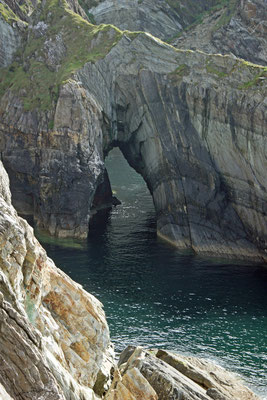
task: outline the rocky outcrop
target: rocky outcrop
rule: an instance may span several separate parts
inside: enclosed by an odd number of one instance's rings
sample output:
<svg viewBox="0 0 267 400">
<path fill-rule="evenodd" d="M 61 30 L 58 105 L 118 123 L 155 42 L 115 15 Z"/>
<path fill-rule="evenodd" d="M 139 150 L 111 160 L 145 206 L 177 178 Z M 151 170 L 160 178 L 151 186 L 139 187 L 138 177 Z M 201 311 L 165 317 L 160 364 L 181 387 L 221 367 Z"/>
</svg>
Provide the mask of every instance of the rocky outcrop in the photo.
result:
<svg viewBox="0 0 267 400">
<path fill-rule="evenodd" d="M 145 350 L 141 348 L 129 347 L 121 354 L 117 369 L 114 370 L 113 354 L 109 340 L 109 334 L 102 306 L 93 296 L 83 290 L 81 286 L 75 283 L 53 264 L 35 238 L 26 221 L 19 217 L 11 204 L 8 177 L 0 161 L 0 347 L 0 397 L 6 400 L 101 400 L 172 400 L 177 399 L 258 400 L 257 396 L 248 389 L 233 375 L 219 367 L 204 360 L 182 356 L 161 350 Z M 110 374 L 111 370 L 113 379 L 110 387 Z"/>
<path fill-rule="evenodd" d="M 7 152 L 3 150 L 3 159 L 11 180 L 11 185 L 14 205 L 21 214 L 34 214 L 36 223 L 39 228 L 47 230 L 51 235 L 62 237 L 69 236 L 83 238 L 87 238 L 90 210 L 96 189 L 104 178 L 104 170 L 101 123 L 102 119 L 101 110 L 89 92 L 82 88 L 77 83 L 73 82 L 65 85 L 60 91 L 55 113 L 53 117 L 53 129 L 49 130 L 41 115 L 34 112 L 24 113 L 18 125 L 15 137 L 10 142 L 10 126 L 6 119 L 10 113 L 15 111 L 14 106 L 23 109 L 22 104 L 11 95 L 5 98 L 5 113 L 2 120 L 2 141 Z M 25 148 L 24 139 L 26 131 L 30 148 Z"/>
<path fill-rule="evenodd" d="M 156 400 L 179 399 L 192 400 L 197 399 L 208 400 L 212 399 L 217 400 L 256 400 L 259 398 L 245 387 L 237 376 L 210 362 L 192 357 L 187 357 L 160 350 L 147 351 L 141 348 L 129 347 L 121 355 L 119 363 L 119 369 L 116 373 L 112 384 L 105 398 L 108 400 L 140 400 Z"/>
<path fill-rule="evenodd" d="M 87 13 L 97 24 L 104 23 L 113 24 L 123 30 L 138 31 L 144 31 L 149 33 L 164 40 L 170 39 L 177 36 L 183 30 L 194 23 L 198 22 L 204 14 L 216 9 L 221 9 L 226 3 L 228 7 L 234 1 L 208 0 L 180 0 L 179 2 L 174 0 L 123 0 L 119 1 L 115 0 L 83 0 L 81 3 Z"/>
<path fill-rule="evenodd" d="M 235 56 L 240 57 L 257 64 L 266 65 L 267 61 L 267 19 L 266 14 L 267 4 L 266 0 L 240 0 L 236 9 L 230 10 L 224 8 L 209 15 L 198 25 L 189 31 L 185 32 L 176 40 L 173 43 L 177 48 L 202 50 L 209 53 L 234 54 Z"/>
<path fill-rule="evenodd" d="M 125 0 L 119 2 L 114 0 L 96 1 L 84 0 L 85 9 L 93 16 L 96 23 L 112 23 L 121 29 L 135 31 L 145 31 L 164 40 L 180 37 L 172 41 L 177 48 L 201 50 L 211 53 L 232 54 L 258 64 L 265 65 L 267 60 L 266 28 L 267 30 L 266 9 L 267 5 L 266 0 L 238 0 L 205 2 L 201 1 L 165 1 L 137 0 L 133 1 Z"/>
<path fill-rule="evenodd" d="M 22 62 L 29 68 L 26 74 L 19 68 L 7 73 L 8 87 L 4 79 L 5 93 L 0 103 L 1 126 L 0 152 L 11 179 L 11 187 L 16 208 L 21 212 L 34 214 L 37 224 L 53 235 L 86 238 L 94 198 L 98 185 L 104 182 L 104 156 L 113 146 L 119 146 L 130 164 L 143 176 L 153 197 L 157 218 L 158 234 L 181 249 L 191 249 L 199 253 L 259 260 L 266 260 L 266 181 L 265 177 L 266 115 L 266 69 L 229 56 L 210 55 L 199 52 L 177 50 L 144 33 L 123 33 L 110 26 L 94 27 L 63 7 L 55 8 L 53 14 L 47 12 L 56 5 L 47 2 L 43 11 L 43 22 L 46 26 L 44 35 L 36 37 L 36 33 L 30 31 Z M 46 46 L 60 36 L 63 51 L 59 57 L 47 57 Z M 78 39 L 62 28 L 61 19 L 77 25 Z M 39 74 L 36 74 L 36 56 L 40 57 L 40 46 L 44 47 L 42 62 L 38 61 Z M 24 74 L 20 84 L 16 80 L 17 74 Z M 70 79 L 60 80 L 61 75 Z M 56 60 L 52 66 L 48 60 Z"/>
<path fill-rule="evenodd" d="M 39 399 L 70 399 L 77 400 L 82 399 L 95 400 L 106 390 L 113 361 L 113 353 L 109 338 L 109 332 L 101 303 L 75 283 L 54 265 L 35 238 L 32 229 L 12 208 L 7 175 L 0 162 L 0 330 L 0 352 L 1 356 L 0 383 L 4 388 L 0 389 L 7 392 L 12 398 L 24 400 Z"/>
<path fill-rule="evenodd" d="M 9 66 L 13 60 L 14 54 L 20 45 L 21 43 L 21 33 L 18 27 L 18 23 L 14 23 L 14 26 L 11 25 L 2 18 L 0 13 L 0 68 Z M 19 23 L 22 30 L 24 25 Z"/>
<path fill-rule="evenodd" d="M 131 1 L 127 0 L 116 1 L 110 0 L 104 0 L 94 7 L 88 9 L 89 13 L 93 16 L 94 20 L 97 24 L 104 23 L 108 23 L 113 24 L 123 30 L 138 31 L 146 31 L 162 39 L 175 36 L 177 33 L 183 29 L 184 22 L 182 16 L 178 15 L 170 6 L 167 1 L 155 0 L 157 1 L 145 0 L 135 0 Z"/>
<path fill-rule="evenodd" d="M 77 75 L 82 84 L 102 105 L 105 116 L 113 123 L 113 143 L 120 147 L 128 161 L 144 178 L 152 194 L 157 215 L 158 233 L 181 248 L 192 248 L 197 252 L 209 254 L 255 257 L 258 251 L 254 246 L 264 249 L 266 245 L 266 202 L 264 170 L 265 160 L 264 152 L 266 107 L 265 100 L 265 70 L 260 68 L 252 78 L 253 67 L 231 57 L 209 56 L 198 52 L 176 51 L 148 36 L 139 34 L 135 39 L 124 37 L 104 59 L 94 64 L 87 64 Z M 157 63 L 152 62 L 156 55 Z"/>
</svg>

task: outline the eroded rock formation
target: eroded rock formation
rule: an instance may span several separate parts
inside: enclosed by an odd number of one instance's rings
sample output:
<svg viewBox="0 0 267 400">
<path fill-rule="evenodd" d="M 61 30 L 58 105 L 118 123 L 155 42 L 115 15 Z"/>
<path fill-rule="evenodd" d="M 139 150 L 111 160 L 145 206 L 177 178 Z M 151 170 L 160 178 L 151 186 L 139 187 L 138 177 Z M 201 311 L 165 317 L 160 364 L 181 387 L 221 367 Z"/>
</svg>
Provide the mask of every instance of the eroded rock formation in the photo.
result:
<svg viewBox="0 0 267 400">
<path fill-rule="evenodd" d="M 133 31 L 145 31 L 164 40 L 169 39 L 178 48 L 201 50 L 210 53 L 232 54 L 255 63 L 266 65 L 267 59 L 267 44 L 266 40 L 267 34 L 267 1 L 263 0 L 196 1 L 150 0 L 124 0 L 120 1 L 110 0 L 84 0 L 84 9 L 93 16 L 96 23 L 108 23 L 116 25 L 121 29 L 127 29 Z"/>
<path fill-rule="evenodd" d="M 200 52 L 178 50 L 145 33 L 122 32 L 110 26 L 93 26 L 71 11 L 65 3 L 48 2 L 33 14 L 35 24 L 29 28 L 21 60 L 23 67 L 14 64 L 3 72 L 2 87 L 4 91 L 0 103 L 0 151 L 11 180 L 11 188 L 16 208 L 22 213 L 33 213 L 37 224 L 51 234 L 58 236 L 86 237 L 95 193 L 98 186 L 105 181 L 104 156 L 113 146 L 119 146 L 130 164 L 143 176 L 153 197 L 157 216 L 158 234 L 180 248 L 206 254 L 266 260 L 266 241 L 267 235 L 266 212 L 266 68 L 251 64 L 231 56 L 210 55 Z"/>
<path fill-rule="evenodd" d="M 202 22 L 187 32 L 185 32 L 177 39 L 172 42 L 178 48 L 202 50 L 209 53 L 233 54 L 251 62 L 267 66 L 267 4 L 266 0 L 242 0 L 237 2 L 236 7 L 231 10 L 223 8 L 212 13 L 205 17 Z"/>
<path fill-rule="evenodd" d="M 57 399 L 90 400 L 96 399 L 106 390 L 113 361 L 113 353 L 109 338 L 109 331 L 101 303 L 57 268 L 34 237 L 32 229 L 17 213 L 11 204 L 11 200 L 7 175 L 0 161 L 0 330 L 0 383 L 12 398 L 23 400 L 40 399 L 53 400 Z"/>
<path fill-rule="evenodd" d="M 35 238 L 31 227 L 17 213 L 11 204 L 8 177 L 0 161 L 0 348 L 0 397 L 4 400 L 105 400 L 173 400 L 177 399 L 258 400 L 257 396 L 244 386 L 236 377 L 219 367 L 204 360 L 182 356 L 161 350 L 146 351 L 141 348 L 129 347 L 121 354 L 118 367 L 114 367 L 112 350 L 109 339 L 109 334 L 102 306 L 93 296 L 86 292 L 55 266 Z"/>
<path fill-rule="evenodd" d="M 128 399 L 133 400 L 165 400 L 169 399 L 176 400 L 182 399 L 189 400 L 228 400 L 232 399 L 255 400 L 259 398 L 247 388 L 243 386 L 239 378 L 220 367 L 210 362 L 192 357 L 186 357 L 160 350 L 147 351 L 139 347 L 133 347 L 129 346 L 121 355 L 119 363 L 119 368 L 116 372 L 111 386 L 105 398 L 107 400 L 124 400 Z"/>
</svg>

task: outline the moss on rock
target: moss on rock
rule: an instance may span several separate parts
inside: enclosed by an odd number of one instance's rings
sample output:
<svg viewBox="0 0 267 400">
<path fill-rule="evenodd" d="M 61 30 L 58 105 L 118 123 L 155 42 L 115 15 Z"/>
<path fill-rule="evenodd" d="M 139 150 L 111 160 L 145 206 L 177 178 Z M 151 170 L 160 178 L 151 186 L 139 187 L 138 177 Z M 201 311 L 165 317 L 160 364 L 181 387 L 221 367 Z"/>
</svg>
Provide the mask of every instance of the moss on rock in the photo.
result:
<svg viewBox="0 0 267 400">
<path fill-rule="evenodd" d="M 42 21 L 45 32 L 38 31 L 38 24 L 28 31 L 28 37 L 23 50 L 17 57 L 17 61 L 7 68 L 1 71 L 0 86 L 0 96 L 2 96 L 7 89 L 14 91 L 23 99 L 23 103 L 25 110 L 31 110 L 37 108 L 43 110 L 51 109 L 52 105 L 57 98 L 60 85 L 70 78 L 71 76 L 87 62 L 94 62 L 104 57 L 118 41 L 123 34 L 120 30 L 111 25 L 102 25 L 96 26 L 91 24 L 70 9 L 64 0 L 48 0 L 43 8 L 39 7 L 35 13 L 41 13 L 38 21 Z M 54 65 L 49 61 L 49 47 L 58 40 L 59 36 L 61 41 L 63 49 L 59 62 Z"/>
<path fill-rule="evenodd" d="M 8 23 L 13 23 L 15 21 L 19 20 L 19 19 L 14 12 L 10 9 L 8 5 L 1 2 L 0 3 L 0 14 L 4 20 Z"/>
</svg>

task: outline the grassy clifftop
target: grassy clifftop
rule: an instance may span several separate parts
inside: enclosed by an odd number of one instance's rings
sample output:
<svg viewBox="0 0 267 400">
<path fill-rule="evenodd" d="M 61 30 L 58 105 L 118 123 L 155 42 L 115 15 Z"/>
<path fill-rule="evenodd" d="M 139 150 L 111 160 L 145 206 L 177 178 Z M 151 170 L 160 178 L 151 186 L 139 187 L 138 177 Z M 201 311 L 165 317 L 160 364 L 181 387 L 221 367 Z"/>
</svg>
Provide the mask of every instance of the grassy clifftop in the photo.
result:
<svg viewBox="0 0 267 400">
<path fill-rule="evenodd" d="M 37 23 L 29 27 L 24 45 L 17 55 L 15 62 L 7 68 L 1 71 L 0 84 L 0 97 L 8 89 L 16 92 L 22 97 L 25 110 L 37 108 L 43 110 L 49 109 L 57 98 L 59 86 L 87 62 L 93 62 L 105 56 L 121 37 L 123 33 L 118 29 L 110 25 L 94 26 L 71 10 L 65 0 L 48 0 L 43 8 L 41 4 L 35 11 Z"/>
</svg>

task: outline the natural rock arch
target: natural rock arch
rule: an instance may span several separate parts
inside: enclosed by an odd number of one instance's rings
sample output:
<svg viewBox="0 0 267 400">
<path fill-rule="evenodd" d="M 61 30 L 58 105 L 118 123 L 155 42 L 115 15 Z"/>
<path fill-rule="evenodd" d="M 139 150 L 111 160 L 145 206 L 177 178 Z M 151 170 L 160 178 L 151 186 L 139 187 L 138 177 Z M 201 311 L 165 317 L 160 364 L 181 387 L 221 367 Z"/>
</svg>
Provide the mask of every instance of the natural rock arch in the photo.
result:
<svg viewBox="0 0 267 400">
<path fill-rule="evenodd" d="M 212 56 L 197 52 L 178 51 L 147 34 L 125 34 L 104 58 L 86 64 L 66 83 L 61 87 L 55 110 L 46 112 L 36 111 L 24 111 L 21 101 L 11 92 L 7 92 L 2 101 L 2 141 L 1 148 L 3 160 L 11 178 L 14 202 L 18 204 L 27 191 L 35 199 L 31 205 L 38 225 L 58 236 L 86 237 L 91 207 L 96 189 L 104 180 L 104 153 L 115 144 L 119 146 L 128 161 L 145 179 L 153 197 L 157 216 L 158 234 L 180 248 L 191 248 L 197 252 L 222 256 L 247 257 L 259 260 L 265 258 L 266 238 L 266 222 L 265 155 L 266 137 L 264 131 L 265 121 L 264 84 L 257 80 L 262 72 L 260 67 L 246 65 L 243 61 L 227 56 Z"/>
</svg>

